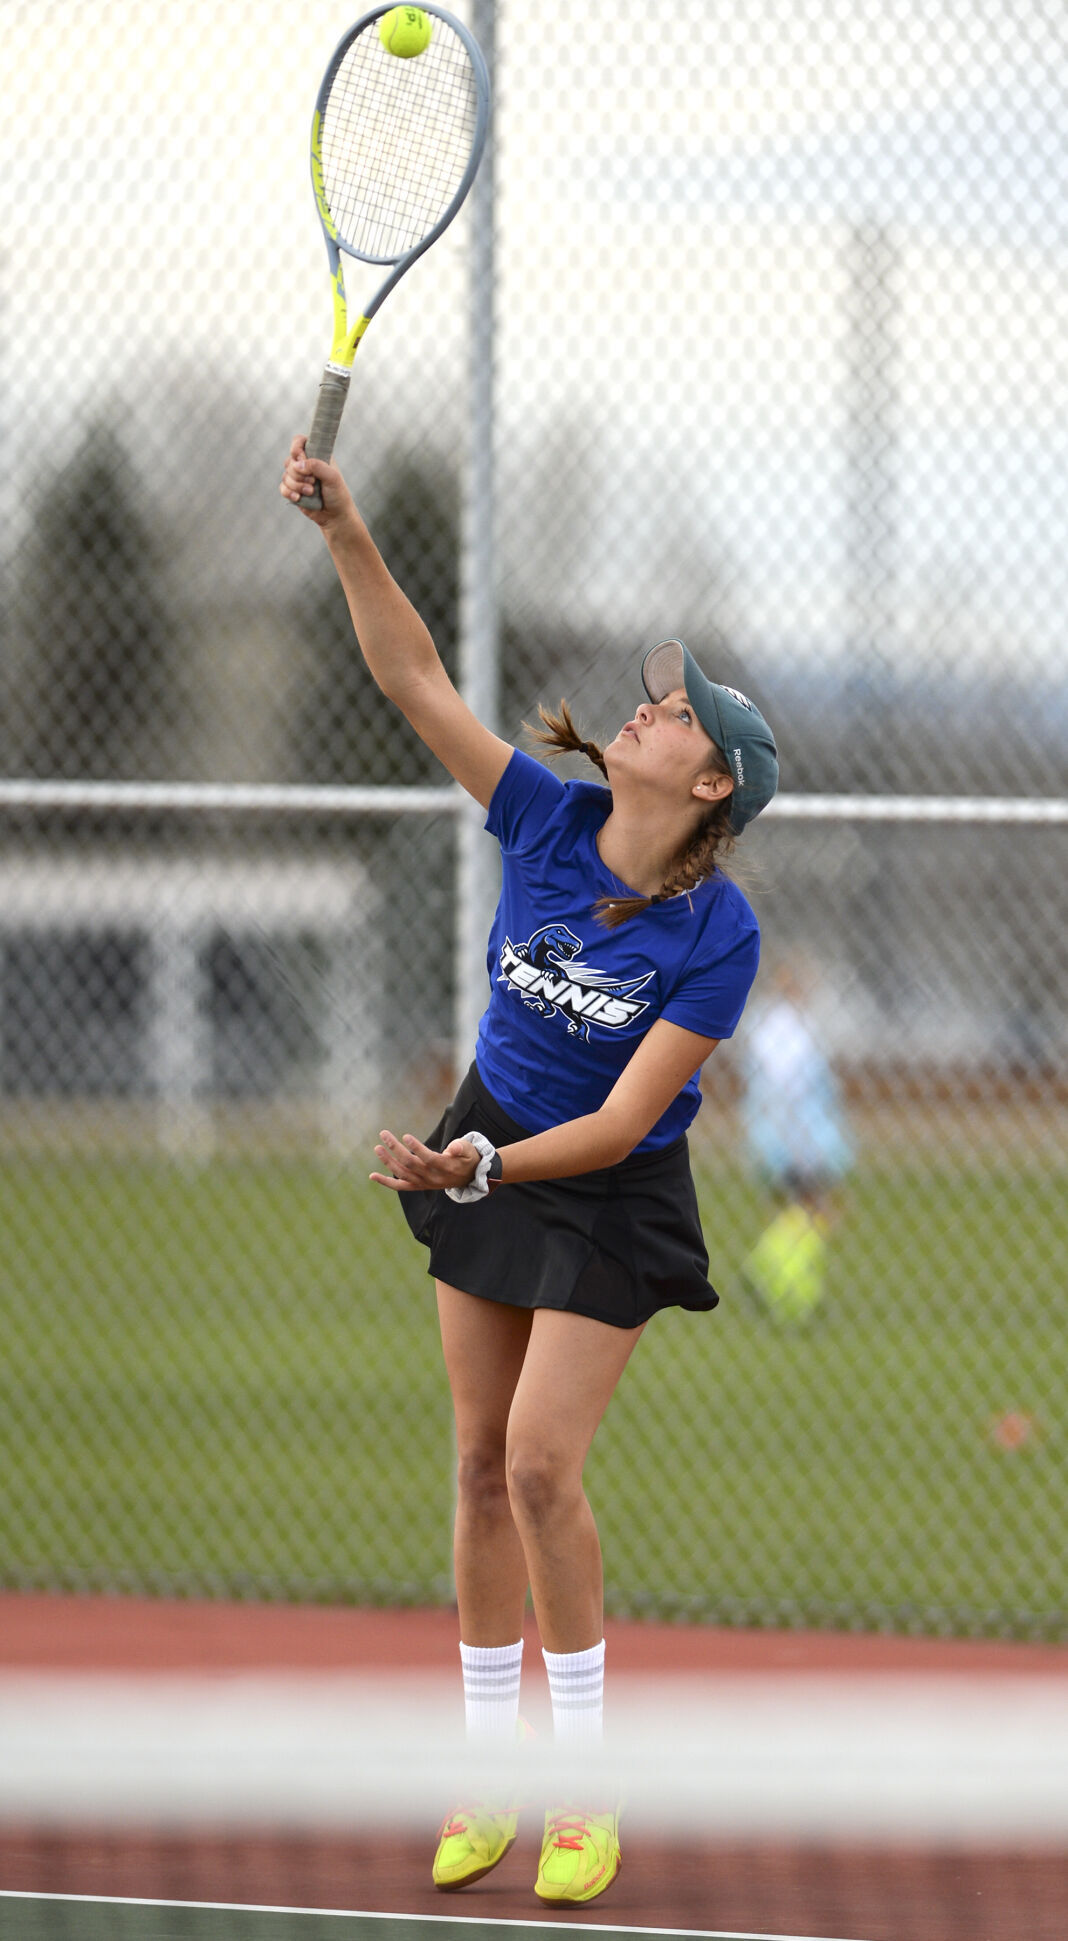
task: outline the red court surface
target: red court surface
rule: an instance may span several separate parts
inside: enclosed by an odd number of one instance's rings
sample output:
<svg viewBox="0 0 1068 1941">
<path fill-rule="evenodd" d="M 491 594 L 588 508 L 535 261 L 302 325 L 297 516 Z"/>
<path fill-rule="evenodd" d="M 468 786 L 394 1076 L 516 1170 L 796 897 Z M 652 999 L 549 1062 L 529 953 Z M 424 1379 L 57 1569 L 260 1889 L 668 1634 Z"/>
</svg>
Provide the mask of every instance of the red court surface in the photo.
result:
<svg viewBox="0 0 1068 1941">
<path fill-rule="evenodd" d="M 704 1837 L 673 1842 L 624 1820 L 624 1871 L 604 1899 L 557 1916 L 562 1921 L 630 1927 L 669 1926 L 759 1935 L 839 1937 L 847 1941 L 1061 1941 L 1068 1935 L 1068 1854 L 1061 1845 L 986 1840 L 950 1846 L 894 1841 L 718 1837 L 713 1825 Z M 548 1918 L 532 1891 L 539 1828 L 533 1815 L 503 1867 L 458 1897 L 441 1896 L 428 1881 L 433 1828 L 424 1839 L 372 1829 L 321 1833 L 286 1829 L 47 1827 L 22 1824 L 10 1812 L 0 1830 L 0 1887 L 20 1891 L 356 1909 L 528 1921 Z M 20 1674 L 214 1675 L 340 1671 L 440 1671 L 458 1680 L 456 1618 L 450 1611 L 360 1611 L 26 1594 L 0 1597 L 0 1673 L 9 1686 Z M 1068 1648 L 822 1634 L 751 1632 L 613 1622 L 607 1628 L 610 1675 L 665 1674 L 751 1678 L 781 1676 L 784 1687 L 810 1673 L 885 1677 L 911 1689 L 958 1678 L 1060 1679 L 1068 1673 Z"/>
<path fill-rule="evenodd" d="M 453 1610 L 350 1609 L 25 1593 L 0 1595 L 0 1666 L 115 1671 L 361 1669 L 458 1671 L 457 1622 Z M 613 1672 L 847 1673 L 1068 1675 L 1068 1646 L 828 1633 L 752 1631 L 607 1620 L 608 1662 Z M 536 1650 L 536 1631 L 529 1625 L 527 1651 Z"/>
</svg>

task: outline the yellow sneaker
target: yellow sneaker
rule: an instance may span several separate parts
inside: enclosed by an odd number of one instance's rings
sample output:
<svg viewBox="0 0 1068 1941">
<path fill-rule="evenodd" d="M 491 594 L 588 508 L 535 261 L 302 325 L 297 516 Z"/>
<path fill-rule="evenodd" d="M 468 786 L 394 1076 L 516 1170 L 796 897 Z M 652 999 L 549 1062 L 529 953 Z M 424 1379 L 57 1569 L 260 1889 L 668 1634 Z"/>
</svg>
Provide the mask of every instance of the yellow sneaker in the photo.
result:
<svg viewBox="0 0 1068 1941">
<path fill-rule="evenodd" d="M 546 1814 L 544 1835 L 535 1892 L 542 1900 L 560 1903 L 588 1902 L 604 1892 L 616 1877 L 621 1867 L 621 1855 L 618 1831 L 619 1812 L 591 1813 L 570 1806 Z"/>
<path fill-rule="evenodd" d="M 442 1891 L 453 1891 L 464 1887 L 483 1877 L 500 1863 L 516 1839 L 518 1813 L 515 1809 L 495 1810 L 480 1803 L 457 1808 L 442 1824 L 432 1870 L 433 1884 Z"/>
</svg>

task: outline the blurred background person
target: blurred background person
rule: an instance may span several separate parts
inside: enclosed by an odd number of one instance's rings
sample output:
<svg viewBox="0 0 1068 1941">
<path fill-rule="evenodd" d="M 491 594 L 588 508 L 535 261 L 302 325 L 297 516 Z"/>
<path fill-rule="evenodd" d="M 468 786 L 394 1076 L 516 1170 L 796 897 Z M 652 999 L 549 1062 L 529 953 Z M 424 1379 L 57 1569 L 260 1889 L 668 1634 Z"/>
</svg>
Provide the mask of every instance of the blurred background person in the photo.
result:
<svg viewBox="0 0 1068 1941">
<path fill-rule="evenodd" d="M 828 1237 L 840 1214 L 840 1186 L 853 1165 L 854 1151 L 837 1079 L 814 1022 L 813 976 L 806 964 L 781 964 L 772 975 L 768 996 L 746 1036 L 743 1057 L 743 1120 L 750 1161 L 777 1202 L 776 1212 L 742 1265 L 744 1285 L 777 1320 L 795 1325 L 810 1320 L 820 1308 L 825 1294 Z"/>
</svg>

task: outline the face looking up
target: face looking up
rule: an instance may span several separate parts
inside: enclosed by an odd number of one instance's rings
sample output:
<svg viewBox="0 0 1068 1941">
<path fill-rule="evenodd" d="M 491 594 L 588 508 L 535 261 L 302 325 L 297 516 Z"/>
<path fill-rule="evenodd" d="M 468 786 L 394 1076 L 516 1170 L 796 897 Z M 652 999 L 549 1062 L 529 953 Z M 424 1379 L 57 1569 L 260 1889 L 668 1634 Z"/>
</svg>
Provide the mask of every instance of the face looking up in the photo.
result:
<svg viewBox="0 0 1068 1941">
<path fill-rule="evenodd" d="M 611 781 L 639 785 L 673 798 L 694 799 L 709 806 L 732 791 L 732 779 L 725 772 L 721 751 L 702 726 L 683 688 L 678 688 L 657 703 L 644 700 L 604 753 Z"/>
</svg>

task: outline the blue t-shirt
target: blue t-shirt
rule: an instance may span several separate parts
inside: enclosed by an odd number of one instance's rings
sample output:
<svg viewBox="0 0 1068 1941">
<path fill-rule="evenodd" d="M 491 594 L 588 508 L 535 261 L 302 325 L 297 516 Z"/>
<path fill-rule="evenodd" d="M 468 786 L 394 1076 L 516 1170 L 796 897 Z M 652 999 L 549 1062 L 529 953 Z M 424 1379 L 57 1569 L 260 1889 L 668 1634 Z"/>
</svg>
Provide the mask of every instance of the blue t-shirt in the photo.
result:
<svg viewBox="0 0 1068 1941">
<path fill-rule="evenodd" d="M 533 1133 L 597 1110 L 653 1023 L 661 1017 L 711 1039 L 732 1036 L 758 968 L 759 934 L 756 919 L 741 890 L 717 872 L 686 894 L 654 907 L 611 931 L 598 922 L 591 907 L 602 895 L 620 895 L 621 886 L 599 858 L 595 839 L 611 808 L 611 793 L 600 784 L 561 780 L 539 762 L 517 749 L 494 793 L 485 826 L 500 841 L 503 867 L 502 893 L 490 934 L 487 961 L 492 997 L 479 1025 L 476 1059 L 484 1083 L 506 1112 Z M 687 1129 L 700 1106 L 700 1080 L 695 1074 L 636 1150 L 651 1151 L 671 1143 Z"/>
</svg>

